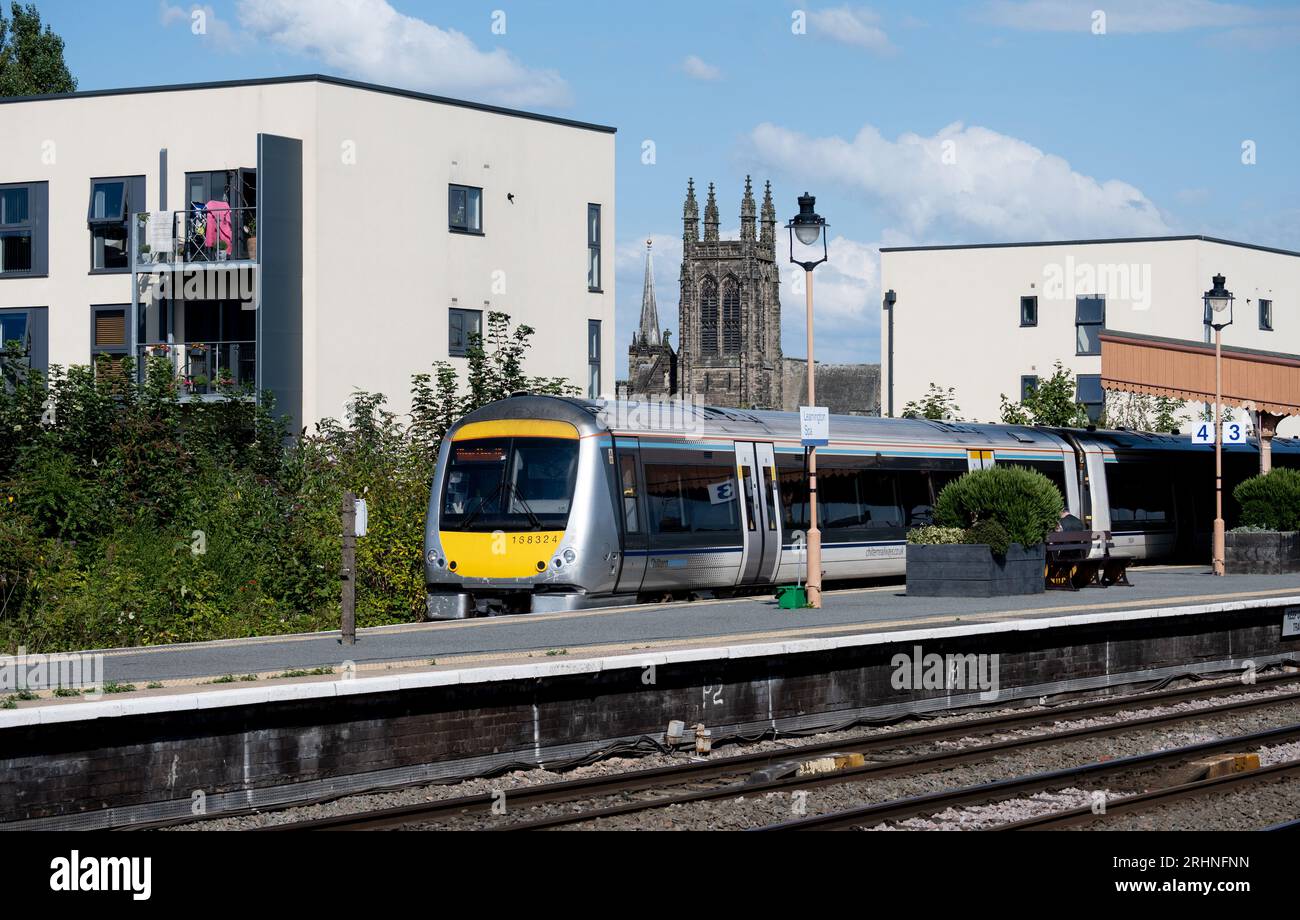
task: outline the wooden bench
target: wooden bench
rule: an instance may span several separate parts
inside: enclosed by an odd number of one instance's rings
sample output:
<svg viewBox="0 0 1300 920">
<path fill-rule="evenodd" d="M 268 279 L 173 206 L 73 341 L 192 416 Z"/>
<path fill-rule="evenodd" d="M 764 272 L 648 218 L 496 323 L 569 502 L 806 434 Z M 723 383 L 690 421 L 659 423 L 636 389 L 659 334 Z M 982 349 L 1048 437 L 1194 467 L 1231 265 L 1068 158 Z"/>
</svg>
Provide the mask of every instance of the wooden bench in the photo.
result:
<svg viewBox="0 0 1300 920">
<path fill-rule="evenodd" d="M 1086 586 L 1109 587 L 1113 585 L 1132 586 L 1127 577 L 1128 557 L 1111 557 L 1110 551 L 1114 544 L 1110 532 L 1086 531 L 1057 531 L 1047 535 L 1045 575 L 1046 587 L 1053 590 L 1078 590 Z M 1104 549 L 1101 557 L 1090 558 L 1091 549 L 1099 541 Z"/>
</svg>

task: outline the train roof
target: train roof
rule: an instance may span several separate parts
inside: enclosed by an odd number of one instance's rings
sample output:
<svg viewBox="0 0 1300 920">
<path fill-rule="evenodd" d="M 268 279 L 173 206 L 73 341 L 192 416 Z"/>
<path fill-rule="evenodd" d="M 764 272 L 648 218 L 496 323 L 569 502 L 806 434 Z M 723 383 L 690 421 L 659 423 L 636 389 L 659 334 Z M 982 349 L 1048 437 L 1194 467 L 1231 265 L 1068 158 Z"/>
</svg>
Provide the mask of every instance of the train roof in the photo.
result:
<svg viewBox="0 0 1300 920">
<path fill-rule="evenodd" d="M 798 441 L 801 435 L 798 413 L 704 406 L 682 401 L 597 400 L 527 394 L 492 403 L 470 414 L 461 422 L 499 418 L 556 418 L 571 421 L 586 435 L 607 431 L 625 435 L 664 434 L 685 435 L 692 440 L 727 438 Z M 959 446 L 965 448 L 1064 448 L 1071 438 L 1118 452 L 1204 450 L 1205 446 L 1192 444 L 1189 434 L 1149 433 L 1121 430 L 1068 429 L 869 416 L 831 415 L 830 429 L 833 442 L 866 442 L 874 444 L 918 444 Z M 1273 450 L 1285 454 L 1300 454 L 1300 438 L 1274 438 Z M 1244 445 L 1227 445 L 1225 449 L 1232 452 L 1256 451 L 1255 441 Z"/>
</svg>

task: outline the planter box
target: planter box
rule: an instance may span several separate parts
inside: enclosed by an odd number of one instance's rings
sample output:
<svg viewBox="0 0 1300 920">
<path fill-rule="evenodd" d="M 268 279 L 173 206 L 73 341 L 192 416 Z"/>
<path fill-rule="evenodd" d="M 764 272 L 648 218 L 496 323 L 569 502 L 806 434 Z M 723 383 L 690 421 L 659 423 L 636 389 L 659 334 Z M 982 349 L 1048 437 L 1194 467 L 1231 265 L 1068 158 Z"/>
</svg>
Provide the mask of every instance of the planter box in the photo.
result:
<svg viewBox="0 0 1300 920">
<path fill-rule="evenodd" d="M 1225 557 L 1226 571 L 1230 574 L 1273 574 L 1300 573 L 1300 532 L 1280 532 L 1234 533 L 1230 532 L 1225 535 Z"/>
<path fill-rule="evenodd" d="M 1011 544 L 1005 558 L 995 557 L 987 545 L 907 545 L 906 550 L 906 593 L 910 596 L 935 597 L 991 597 L 1040 594 L 1045 592 L 1045 545 L 1041 544 L 1028 550 L 1017 544 Z"/>
</svg>

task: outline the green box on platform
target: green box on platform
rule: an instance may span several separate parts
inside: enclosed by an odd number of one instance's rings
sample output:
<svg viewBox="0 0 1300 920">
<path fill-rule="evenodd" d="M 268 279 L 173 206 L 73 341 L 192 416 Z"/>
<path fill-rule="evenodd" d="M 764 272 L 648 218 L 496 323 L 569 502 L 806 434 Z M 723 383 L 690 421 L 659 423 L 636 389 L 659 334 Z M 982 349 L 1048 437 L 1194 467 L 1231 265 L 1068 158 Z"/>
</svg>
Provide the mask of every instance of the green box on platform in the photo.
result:
<svg viewBox="0 0 1300 920">
<path fill-rule="evenodd" d="M 806 591 L 803 586 L 782 586 L 777 588 L 776 597 L 780 609 L 802 609 L 809 607 Z"/>
</svg>

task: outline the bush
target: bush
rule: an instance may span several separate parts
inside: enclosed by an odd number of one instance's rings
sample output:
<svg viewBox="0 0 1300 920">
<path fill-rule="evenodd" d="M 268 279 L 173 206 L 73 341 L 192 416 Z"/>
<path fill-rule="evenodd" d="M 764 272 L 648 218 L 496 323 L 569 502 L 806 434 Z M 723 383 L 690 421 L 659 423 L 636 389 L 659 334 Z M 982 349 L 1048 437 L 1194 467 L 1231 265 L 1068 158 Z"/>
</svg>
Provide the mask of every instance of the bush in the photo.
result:
<svg viewBox="0 0 1300 920">
<path fill-rule="evenodd" d="M 1264 475 L 1257 476 L 1240 483 L 1232 493 L 1241 508 L 1240 525 L 1272 531 L 1300 531 L 1300 471 L 1279 467 Z"/>
<path fill-rule="evenodd" d="M 996 520 L 990 519 L 976 522 L 972 527 L 964 531 L 961 543 L 976 545 L 987 545 L 994 555 L 1005 556 L 1012 541 L 1007 530 Z"/>
<path fill-rule="evenodd" d="M 995 466 L 989 469 L 970 472 L 947 485 L 938 496 L 935 508 L 935 521 L 942 526 L 969 529 L 982 522 L 995 521 L 1005 529 L 1010 542 L 1029 548 L 1042 543 L 1047 535 L 1057 527 L 1063 506 L 1060 492 L 1047 477 L 1038 472 L 1018 467 Z"/>
<path fill-rule="evenodd" d="M 951 545 L 963 543 L 964 531 L 960 528 L 935 526 L 931 525 L 914 528 L 907 533 L 907 543 L 917 545 Z"/>
</svg>

